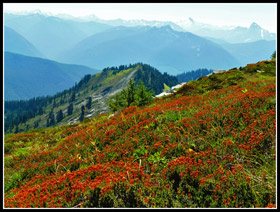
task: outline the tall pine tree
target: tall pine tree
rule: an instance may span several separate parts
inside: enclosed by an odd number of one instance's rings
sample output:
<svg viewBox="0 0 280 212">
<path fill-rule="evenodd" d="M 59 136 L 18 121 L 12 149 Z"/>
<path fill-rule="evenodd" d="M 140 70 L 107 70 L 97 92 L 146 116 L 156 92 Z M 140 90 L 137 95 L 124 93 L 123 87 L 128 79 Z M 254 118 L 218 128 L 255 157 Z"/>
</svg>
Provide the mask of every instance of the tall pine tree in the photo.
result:
<svg viewBox="0 0 280 212">
<path fill-rule="evenodd" d="M 54 114 L 52 109 L 51 112 L 49 114 L 48 119 L 49 121 L 47 127 L 50 126 L 54 125 L 55 123 L 55 119 Z"/>
<path fill-rule="evenodd" d="M 86 105 L 86 106 L 89 110 L 91 107 L 92 97 L 88 97 L 88 101 Z"/>
<path fill-rule="evenodd" d="M 82 121 L 84 120 L 85 106 L 83 106 L 85 105 L 81 106 L 81 114 L 79 120 Z"/>
<path fill-rule="evenodd" d="M 67 113 L 69 117 L 70 114 L 71 116 L 73 112 L 73 103 L 70 103 L 67 109 Z"/>
<path fill-rule="evenodd" d="M 127 103 L 126 107 L 127 107 L 131 106 L 134 101 L 135 103 L 135 82 L 131 79 L 130 78 L 128 85 L 128 86 L 125 93 L 126 97 L 126 105 Z"/>
<path fill-rule="evenodd" d="M 61 109 L 57 112 L 57 113 L 56 117 L 57 123 L 61 121 L 62 121 L 63 117 L 63 113 Z"/>
<path fill-rule="evenodd" d="M 135 103 L 138 106 L 142 106 L 150 102 L 153 98 L 154 93 L 148 90 L 147 87 L 146 88 L 144 84 L 141 80 L 140 83 L 136 88 Z"/>
<path fill-rule="evenodd" d="M 73 92 L 71 96 L 70 101 L 71 102 L 75 101 L 75 99 L 76 95 L 74 91 Z"/>
</svg>

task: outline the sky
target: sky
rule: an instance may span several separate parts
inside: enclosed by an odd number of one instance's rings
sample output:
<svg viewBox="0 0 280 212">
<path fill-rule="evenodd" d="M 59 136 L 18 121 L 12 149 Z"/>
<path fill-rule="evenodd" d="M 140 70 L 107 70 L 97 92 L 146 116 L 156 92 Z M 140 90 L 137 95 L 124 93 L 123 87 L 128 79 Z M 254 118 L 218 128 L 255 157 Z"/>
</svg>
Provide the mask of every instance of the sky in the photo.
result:
<svg viewBox="0 0 280 212">
<path fill-rule="evenodd" d="M 21 11 L 40 10 L 43 12 L 49 12 L 54 15 L 59 14 L 68 14 L 76 17 L 80 17 L 94 14 L 99 18 L 107 20 L 120 18 L 125 20 L 140 19 L 148 20 L 171 21 L 175 22 L 178 21 L 186 20 L 190 17 L 198 22 L 210 24 L 218 26 L 238 26 L 249 27 L 253 21 L 268 31 L 276 33 L 277 29 L 277 3 L 4 3 L 3 5 L 4 11 Z"/>
</svg>

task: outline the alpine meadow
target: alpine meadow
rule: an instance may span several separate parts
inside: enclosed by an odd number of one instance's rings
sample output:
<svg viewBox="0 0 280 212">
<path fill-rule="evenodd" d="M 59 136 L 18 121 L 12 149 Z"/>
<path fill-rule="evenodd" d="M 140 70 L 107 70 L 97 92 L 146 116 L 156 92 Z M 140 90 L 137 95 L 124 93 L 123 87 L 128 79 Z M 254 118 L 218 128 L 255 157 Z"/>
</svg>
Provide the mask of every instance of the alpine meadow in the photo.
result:
<svg viewBox="0 0 280 212">
<path fill-rule="evenodd" d="M 179 208 L 212 208 L 277 208 L 277 179 L 276 104 L 277 64 L 276 35 L 269 25 L 260 26 L 257 21 L 273 20 L 276 3 L 233 3 L 229 4 L 151 3 L 99 3 L 72 4 L 64 3 L 4 3 L 3 74 L 4 89 L 3 166 L 3 208 L 77 208 L 132 208 L 160 208 L 164 209 Z M 248 27 L 225 16 L 223 26 L 214 19 L 214 11 L 217 16 L 233 12 L 251 22 Z M 258 20 L 254 13 L 260 7 L 263 11 Z M 208 24 L 202 21 L 203 16 L 210 18 Z M 155 5 L 159 14 L 150 12 Z M 60 12 L 69 10 L 67 14 Z M 150 19 L 144 14 L 150 14 Z"/>
</svg>

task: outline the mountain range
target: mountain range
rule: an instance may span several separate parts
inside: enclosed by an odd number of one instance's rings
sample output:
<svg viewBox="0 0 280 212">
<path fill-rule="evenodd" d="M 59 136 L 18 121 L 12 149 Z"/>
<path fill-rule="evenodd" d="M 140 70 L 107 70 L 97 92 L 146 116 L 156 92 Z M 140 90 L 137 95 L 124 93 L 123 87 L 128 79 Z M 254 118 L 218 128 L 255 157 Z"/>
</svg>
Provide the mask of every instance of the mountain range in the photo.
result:
<svg viewBox="0 0 280 212">
<path fill-rule="evenodd" d="M 81 17 L 75 17 L 68 15 L 64 14 L 60 14 L 59 17 L 70 20 L 87 22 L 88 21 L 92 21 L 105 24 L 112 26 L 125 26 L 129 27 L 140 26 L 145 26 L 160 27 L 168 25 L 175 31 L 187 31 L 203 37 L 209 37 L 217 39 L 221 39 L 230 43 L 252 42 L 263 39 L 266 40 L 276 40 L 276 34 L 264 29 L 253 21 L 249 27 L 231 26 L 217 26 L 209 24 L 197 22 L 197 21 L 190 17 L 188 20 L 183 20 L 175 22 L 169 21 L 160 21 L 152 20 L 154 21 L 146 20 L 125 20 L 121 19 L 105 20 L 99 18 L 93 14 L 87 16 Z"/>
<path fill-rule="evenodd" d="M 25 56 L 20 54 L 16 54 L 11 52 L 5 52 L 4 55 L 4 100 L 16 100 L 27 99 L 38 96 L 52 95 L 58 92 L 71 87 L 74 83 L 79 81 L 84 75 L 97 73 L 97 70 L 84 66 L 78 65 L 64 64 L 42 58 Z"/>
<path fill-rule="evenodd" d="M 214 69 L 228 68 L 240 64 L 237 60 L 219 45 L 208 40 L 188 32 L 179 32 L 174 30 L 169 26 L 159 27 L 161 28 L 146 26 L 139 26 L 137 27 L 115 27 L 89 37 L 80 42 L 76 46 L 64 53 L 58 60 L 67 63 L 71 61 L 77 64 L 81 64 L 100 69 L 105 66 L 115 66 L 119 64 L 127 64 L 131 63 L 142 62 L 150 64 L 163 72 L 171 74 L 176 74 L 186 70 L 197 69 L 201 67 L 206 67 Z"/>
<path fill-rule="evenodd" d="M 121 19 L 107 20 L 99 19 L 96 15 L 92 14 L 87 16 L 81 17 L 75 17 L 63 14 L 60 14 L 58 17 L 70 20 L 77 21 L 81 21 L 85 22 L 92 21 L 113 26 L 125 26 L 130 27 L 139 26 L 143 26 L 160 27 L 168 25 L 175 31 L 187 31 L 203 37 L 209 37 L 217 39 L 221 39 L 227 42 L 232 43 L 252 42 L 263 39 L 266 40 L 276 40 L 276 34 L 268 31 L 263 28 L 253 21 L 249 27 L 233 26 L 217 26 L 210 24 L 202 23 L 198 22 L 191 17 L 187 20 L 183 20 L 175 22 L 169 21 L 160 21 L 152 20 L 154 21 L 146 20 L 125 20 Z"/>
<path fill-rule="evenodd" d="M 105 24 L 93 22 L 82 22 L 62 19 L 54 16 L 49 16 L 39 13 L 23 15 L 19 15 L 10 13 L 5 13 L 4 20 L 4 25 L 9 27 L 15 30 L 33 44 L 41 52 L 49 59 L 55 59 L 57 55 L 71 47 L 88 36 L 93 34 L 104 30 L 110 28 L 110 26 Z"/>
<path fill-rule="evenodd" d="M 208 24 L 200 23 L 191 18 L 189 18 L 189 20 L 179 22 L 178 24 L 185 30 L 193 33 L 203 37 L 209 37 L 214 39 L 218 39 L 231 43 L 241 43 L 252 42 L 260 40 L 276 40 L 276 35 L 275 33 L 271 33 L 268 31 L 264 29 L 256 23 L 254 22 L 247 28 L 248 27 L 234 26 L 226 26 L 220 27 Z"/>
<path fill-rule="evenodd" d="M 237 67 L 269 58 L 276 48 L 275 35 L 265 30 L 254 22 L 249 28 L 239 27 L 218 27 L 196 22 L 191 18 L 187 21 L 174 23 L 170 22 L 138 20 L 132 20 L 128 21 L 120 19 L 112 20 L 103 20 L 93 15 L 88 17 L 78 18 L 63 14 L 56 16 L 39 12 L 22 14 L 8 13 L 4 12 L 4 53 L 5 85 L 5 99 L 23 99 L 30 98 L 40 95 L 48 95 L 67 88 L 79 80 L 87 73 L 95 73 L 103 68 L 123 64 L 131 64 L 141 62 L 149 64 L 156 68 L 162 73 L 166 72 L 173 75 L 201 68 L 214 69 L 225 69 Z M 48 80 L 49 85 L 44 84 L 42 80 Z M 29 85 L 33 79 L 35 86 Z M 52 77 L 63 81 L 52 80 Z M 10 76 L 16 77 L 14 81 Z M 49 69 L 50 74 L 46 75 Z"/>
</svg>

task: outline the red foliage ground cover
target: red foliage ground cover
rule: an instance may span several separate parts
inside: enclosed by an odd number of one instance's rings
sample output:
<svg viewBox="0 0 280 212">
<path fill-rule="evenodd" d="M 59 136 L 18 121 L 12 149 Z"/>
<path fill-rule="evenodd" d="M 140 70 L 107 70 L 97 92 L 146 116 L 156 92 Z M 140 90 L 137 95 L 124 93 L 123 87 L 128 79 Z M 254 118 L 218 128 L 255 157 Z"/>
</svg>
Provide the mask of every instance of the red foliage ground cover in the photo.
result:
<svg viewBox="0 0 280 212">
<path fill-rule="evenodd" d="M 24 159 L 17 157 L 13 157 L 13 168 L 23 176 L 18 185 L 5 192 L 5 207 L 27 208 L 34 207 L 103 207 L 276 207 L 275 172 L 271 169 L 275 166 L 276 126 L 276 116 L 275 105 L 272 101 L 275 97 L 275 82 L 268 80 L 263 80 L 211 91 L 206 94 L 198 94 L 186 96 L 177 96 L 156 100 L 148 107 L 140 108 L 133 106 L 108 119 L 99 116 L 79 126 L 66 128 L 61 134 L 63 138 L 59 144 L 52 148 L 43 150 L 35 154 L 30 154 Z M 19 138 L 24 134 L 13 136 Z"/>
</svg>

